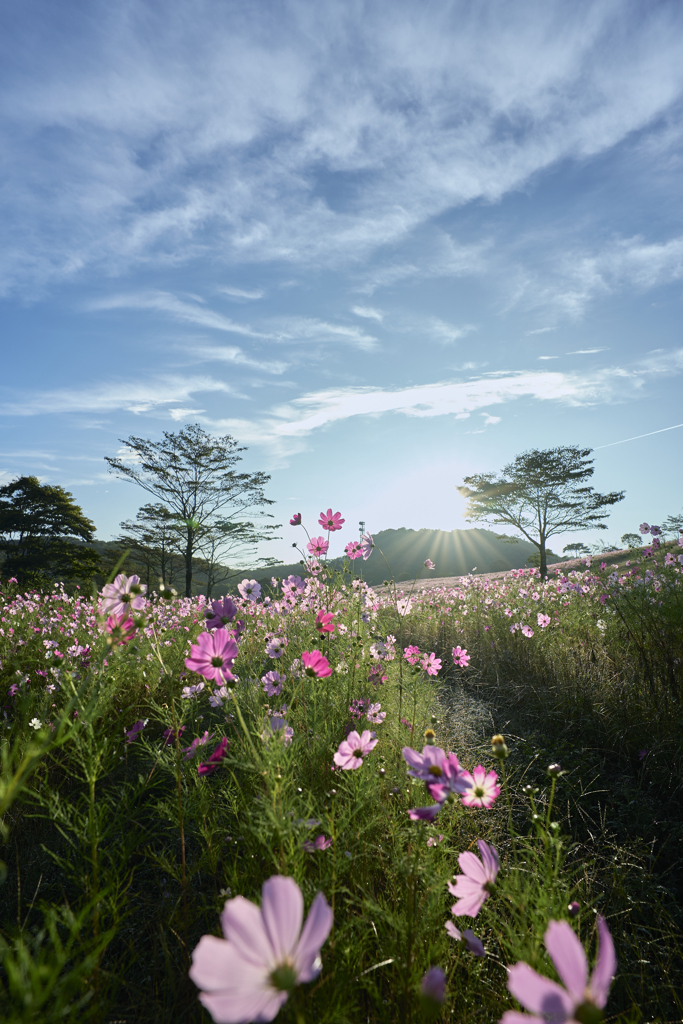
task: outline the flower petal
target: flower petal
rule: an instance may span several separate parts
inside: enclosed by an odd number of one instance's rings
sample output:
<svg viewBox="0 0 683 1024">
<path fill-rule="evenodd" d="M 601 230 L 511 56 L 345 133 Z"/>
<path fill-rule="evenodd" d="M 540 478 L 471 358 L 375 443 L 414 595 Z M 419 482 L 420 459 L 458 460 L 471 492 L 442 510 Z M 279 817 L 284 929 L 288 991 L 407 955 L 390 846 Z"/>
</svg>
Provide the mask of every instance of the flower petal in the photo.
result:
<svg viewBox="0 0 683 1024">
<path fill-rule="evenodd" d="M 472 879 L 482 885 L 489 879 L 482 863 L 476 855 L 470 851 L 465 851 L 459 854 L 458 861 L 459 865 L 464 875 Z"/>
<path fill-rule="evenodd" d="M 263 992 L 247 991 L 232 994 L 222 993 L 211 994 L 201 993 L 199 997 L 201 1003 L 208 1011 L 216 1024 L 249 1024 L 249 1022 L 266 1022 L 273 1021 L 289 994 L 270 988 Z"/>
<path fill-rule="evenodd" d="M 477 843 L 488 879 L 494 881 L 497 875 L 500 867 L 499 857 L 494 847 L 483 840 L 478 840 Z"/>
<path fill-rule="evenodd" d="M 251 963 L 271 970 L 277 965 L 273 948 L 265 928 L 260 908 L 240 895 L 227 901 L 221 916 L 221 923 L 224 935 L 228 941 L 233 943 L 240 949 L 240 955 Z"/>
<path fill-rule="evenodd" d="M 557 983 L 540 975 L 525 963 L 521 962 L 508 969 L 508 990 L 524 1007 L 534 1013 L 540 1013 L 558 1022 L 571 1020 L 573 1016 L 574 1002 L 566 991 Z"/>
<path fill-rule="evenodd" d="M 602 916 L 598 916 L 597 923 L 599 938 L 597 960 L 590 981 L 590 988 L 595 1004 L 602 1009 L 606 1004 L 608 994 L 612 979 L 616 973 L 617 961 L 612 938 L 605 920 Z"/>
<path fill-rule="evenodd" d="M 547 1024 L 543 1018 L 522 1013 L 514 1010 L 509 1010 L 504 1013 L 499 1024 Z"/>
<path fill-rule="evenodd" d="M 588 978 L 588 968 L 585 952 L 581 943 L 568 921 L 550 921 L 544 937 L 545 944 L 561 980 L 578 1006 L 583 1000 Z"/>
<path fill-rule="evenodd" d="M 292 878 L 276 875 L 265 881 L 262 887 L 262 897 L 261 912 L 264 924 L 278 964 L 291 957 L 299 939 L 303 918 L 303 897 L 298 885 Z"/>
<path fill-rule="evenodd" d="M 319 892 L 316 896 L 310 909 L 294 954 L 294 961 L 300 982 L 309 982 L 320 973 L 320 969 L 316 964 L 322 946 L 325 942 L 330 932 L 333 922 L 333 913 L 324 895 Z"/>
<path fill-rule="evenodd" d="M 199 989 L 208 992 L 224 992 L 261 990 L 268 980 L 268 973 L 265 967 L 251 963 L 244 959 L 235 944 L 212 935 L 203 935 L 192 954 L 192 963 L 189 973 L 190 978 Z"/>
</svg>

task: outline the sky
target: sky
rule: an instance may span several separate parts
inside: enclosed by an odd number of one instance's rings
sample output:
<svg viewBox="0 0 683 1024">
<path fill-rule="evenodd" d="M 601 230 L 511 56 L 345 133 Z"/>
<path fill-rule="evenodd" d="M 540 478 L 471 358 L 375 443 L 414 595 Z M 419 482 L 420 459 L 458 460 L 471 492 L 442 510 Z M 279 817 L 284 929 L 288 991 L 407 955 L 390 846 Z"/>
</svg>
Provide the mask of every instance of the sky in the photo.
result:
<svg viewBox="0 0 683 1024">
<path fill-rule="evenodd" d="M 557 542 L 609 540 L 682 510 L 683 346 L 683 5 L 677 0 L 519 0 L 366 0 L 341 3 L 216 0 L 5 0 L 0 11 L 0 484 L 27 473 L 67 488 L 95 523 L 98 539 L 110 539 L 149 497 L 134 485 L 111 476 L 104 459 L 121 453 L 130 435 L 156 440 L 191 423 L 246 446 L 241 469 L 271 474 L 267 490 L 282 537 L 260 552 L 289 562 L 300 535 L 287 521 L 300 511 L 314 533 L 320 510 L 340 510 L 346 521 L 335 555 L 365 521 L 367 528 L 465 529 L 465 502 L 456 489 L 469 474 L 498 471 L 524 450 L 573 444 L 592 449 L 598 491 L 626 490 L 603 533 L 568 533 Z"/>
</svg>

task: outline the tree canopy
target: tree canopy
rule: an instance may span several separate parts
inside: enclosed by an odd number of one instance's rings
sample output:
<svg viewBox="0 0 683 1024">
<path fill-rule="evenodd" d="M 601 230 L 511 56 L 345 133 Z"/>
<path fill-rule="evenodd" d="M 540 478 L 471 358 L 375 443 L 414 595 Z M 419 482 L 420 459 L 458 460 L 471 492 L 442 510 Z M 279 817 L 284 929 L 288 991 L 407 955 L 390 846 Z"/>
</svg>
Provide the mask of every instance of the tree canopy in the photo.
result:
<svg viewBox="0 0 683 1024">
<path fill-rule="evenodd" d="M 15 577 L 22 585 L 39 586 L 58 581 L 89 580 L 97 568 L 99 557 L 96 551 L 84 545 L 93 541 L 95 526 L 74 501 L 71 493 L 58 486 L 43 484 L 34 476 L 22 476 L 0 488 L 0 549 L 3 554 L 3 573 Z"/>
<path fill-rule="evenodd" d="M 487 521 L 514 527 L 539 550 L 541 575 L 547 575 L 546 545 L 549 537 L 571 531 L 607 528 L 604 521 L 609 516 L 608 507 L 623 499 L 625 491 L 600 494 L 585 482 L 593 475 L 593 460 L 588 457 L 593 449 L 582 449 L 575 445 L 544 450 L 534 449 L 520 454 L 497 475 L 493 473 L 477 474 L 466 478 L 458 490 L 468 501 L 465 518 L 476 521 Z"/>
<path fill-rule="evenodd" d="M 239 473 L 232 468 L 242 459 L 240 453 L 246 451 L 229 434 L 215 439 L 196 423 L 177 432 L 164 432 L 162 440 L 157 442 L 133 436 L 122 442 L 126 452 L 118 458 L 105 457 L 111 471 L 121 478 L 133 481 L 158 499 L 172 518 L 182 537 L 182 554 L 185 564 L 185 595 L 190 596 L 192 592 L 193 558 L 202 545 L 206 548 L 209 531 L 230 541 L 239 535 L 250 543 L 271 538 L 275 526 L 262 521 L 273 516 L 260 510 L 275 503 L 265 497 L 263 488 L 271 477 L 261 472 Z M 259 525 L 244 518 L 248 515 L 261 521 Z M 216 557 L 217 547 L 212 544 L 212 558 Z"/>
</svg>

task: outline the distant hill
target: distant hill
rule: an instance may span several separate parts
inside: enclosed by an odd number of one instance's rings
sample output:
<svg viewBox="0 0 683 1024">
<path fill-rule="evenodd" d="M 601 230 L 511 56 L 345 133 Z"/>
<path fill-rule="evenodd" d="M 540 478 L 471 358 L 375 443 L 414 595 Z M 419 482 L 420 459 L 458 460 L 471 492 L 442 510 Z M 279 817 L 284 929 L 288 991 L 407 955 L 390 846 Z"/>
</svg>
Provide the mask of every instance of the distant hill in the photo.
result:
<svg viewBox="0 0 683 1024">
<path fill-rule="evenodd" d="M 406 581 L 414 579 L 426 559 L 430 558 L 436 565 L 434 574 L 441 577 L 466 575 L 476 567 L 476 574 L 510 570 L 524 567 L 530 555 L 537 553 L 537 547 L 523 540 L 514 543 L 491 531 L 477 528 L 462 530 L 444 531 L 423 529 L 419 530 L 401 529 L 381 531 L 373 535 L 376 547 L 368 562 L 357 561 L 354 567 L 361 568 L 363 577 L 370 585 L 377 585 L 392 577 L 397 581 Z M 273 576 L 281 578 L 302 572 L 302 564 L 298 563 L 271 566 L 258 575 L 267 581 Z M 343 558 L 331 559 L 330 564 L 336 568 L 342 568 Z M 560 557 L 548 551 L 548 563 L 562 561 Z M 379 550 L 384 553 L 389 569 Z M 425 569 L 422 575 L 430 575 Z"/>
</svg>

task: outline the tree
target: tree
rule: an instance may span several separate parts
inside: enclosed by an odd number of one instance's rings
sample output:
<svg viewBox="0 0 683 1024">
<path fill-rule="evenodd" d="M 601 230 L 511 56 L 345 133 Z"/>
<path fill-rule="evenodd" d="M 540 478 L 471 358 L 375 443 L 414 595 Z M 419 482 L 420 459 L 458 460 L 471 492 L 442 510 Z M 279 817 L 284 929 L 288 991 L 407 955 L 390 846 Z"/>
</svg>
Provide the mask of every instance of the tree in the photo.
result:
<svg viewBox="0 0 683 1024">
<path fill-rule="evenodd" d="M 179 527 L 177 519 L 163 504 L 146 504 L 137 512 L 135 521 L 123 521 L 120 525 L 124 532 L 119 539 L 119 543 L 129 548 L 134 558 L 140 562 L 148 588 L 153 586 L 153 579 L 159 578 L 164 585 L 171 585 L 175 582 L 183 539 L 182 523 Z"/>
<path fill-rule="evenodd" d="M 579 542 L 575 542 L 565 546 L 563 549 L 563 554 L 567 554 L 572 555 L 576 558 L 590 554 L 590 549 L 584 544 Z"/>
<path fill-rule="evenodd" d="M 541 575 L 547 576 L 546 543 L 550 537 L 568 531 L 607 528 L 603 521 L 610 514 L 602 510 L 623 499 L 625 491 L 600 494 L 584 482 L 593 475 L 593 460 L 588 458 L 592 450 L 572 446 L 543 450 L 534 449 L 523 453 L 502 469 L 502 477 L 492 473 L 469 476 L 457 490 L 470 501 L 464 517 L 477 521 L 485 520 L 514 527 L 539 549 Z"/>
<path fill-rule="evenodd" d="M 198 565 L 199 570 L 206 575 L 206 598 L 211 599 L 213 589 L 236 574 L 236 571 L 225 564 L 227 558 L 233 564 L 248 548 L 252 547 L 260 540 L 273 538 L 264 533 L 278 528 L 274 526 L 257 527 L 251 522 L 234 522 L 222 518 L 199 533 L 196 546 L 203 559 Z M 260 567 L 276 564 L 274 559 L 262 558 L 257 561 Z"/>
<path fill-rule="evenodd" d="M 22 476 L 0 488 L 0 549 L 4 553 L 3 570 L 6 575 L 16 577 L 22 586 L 43 586 L 57 581 L 90 580 L 97 568 L 99 561 L 98 552 L 84 545 L 93 540 L 95 526 L 74 501 L 71 493 L 58 486 L 41 484 L 36 476 Z"/>
<path fill-rule="evenodd" d="M 671 515 L 663 522 L 662 527 L 663 534 L 666 536 L 672 536 L 676 539 L 683 531 L 683 514 L 676 515 Z"/>
<path fill-rule="evenodd" d="M 156 442 L 132 436 L 121 442 L 125 446 L 127 458 L 105 457 L 111 470 L 121 478 L 133 481 L 160 500 L 173 516 L 182 535 L 182 554 L 185 565 L 185 595 L 192 596 L 193 555 L 204 532 L 221 521 L 242 522 L 246 512 L 275 504 L 264 496 L 263 487 L 270 477 L 262 472 L 236 473 L 232 467 L 241 460 L 240 452 L 244 451 L 229 434 L 215 440 L 196 423 L 176 433 L 164 432 L 162 441 Z M 267 539 L 274 526 L 265 525 L 259 529 L 250 523 L 254 531 L 254 539 Z M 267 513 L 260 513 L 259 518 L 273 518 Z"/>
<path fill-rule="evenodd" d="M 641 546 L 643 542 L 641 534 L 631 533 L 626 533 L 620 537 L 620 541 L 624 548 L 633 549 Z"/>
</svg>

